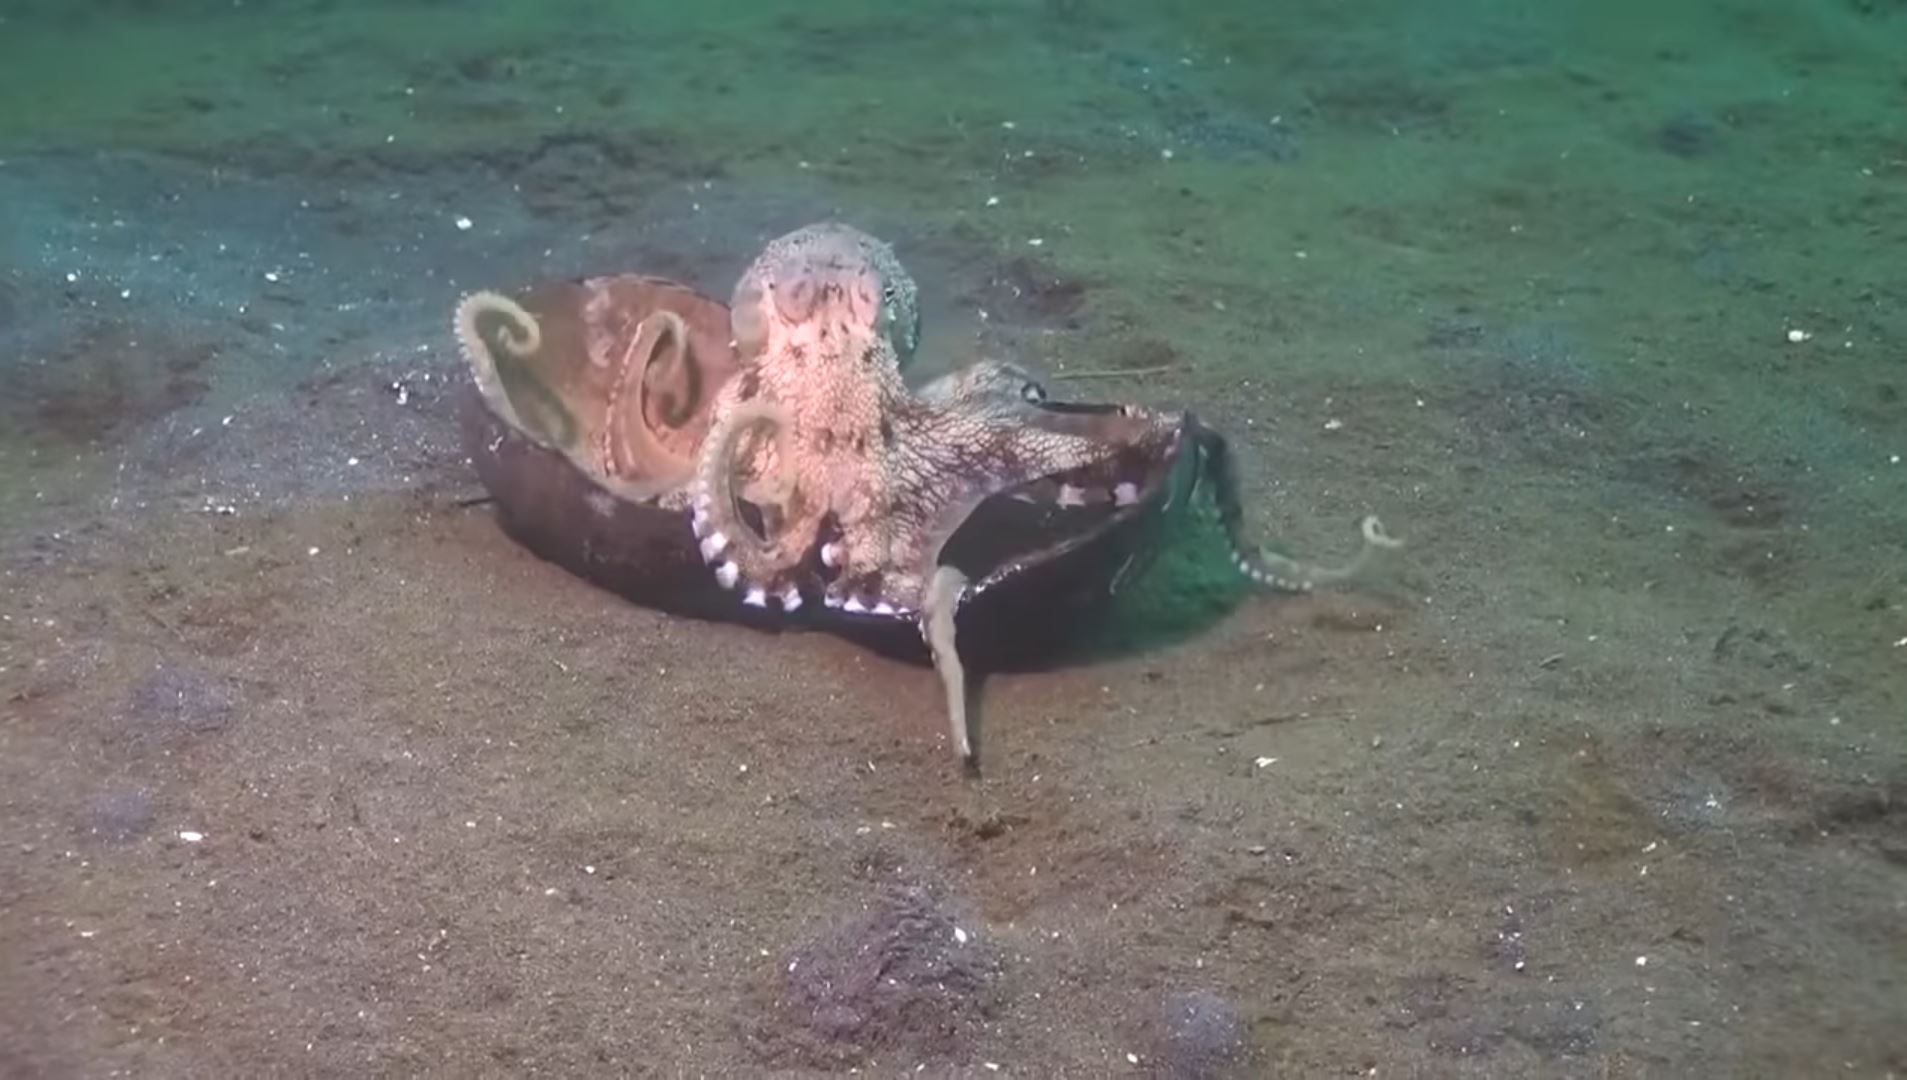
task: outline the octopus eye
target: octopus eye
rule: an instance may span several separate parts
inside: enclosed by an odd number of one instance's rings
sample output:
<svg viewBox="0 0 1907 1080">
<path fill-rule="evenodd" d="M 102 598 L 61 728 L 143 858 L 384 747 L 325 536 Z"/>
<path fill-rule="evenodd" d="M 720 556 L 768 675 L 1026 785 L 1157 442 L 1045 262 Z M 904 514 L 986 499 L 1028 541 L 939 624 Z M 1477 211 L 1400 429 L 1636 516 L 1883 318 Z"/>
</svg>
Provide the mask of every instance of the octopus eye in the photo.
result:
<svg viewBox="0 0 1907 1080">
<path fill-rule="evenodd" d="M 1028 381 L 1021 387 L 1021 396 L 1026 402 L 1036 405 L 1045 403 L 1047 396 L 1045 389 L 1038 382 Z"/>
</svg>

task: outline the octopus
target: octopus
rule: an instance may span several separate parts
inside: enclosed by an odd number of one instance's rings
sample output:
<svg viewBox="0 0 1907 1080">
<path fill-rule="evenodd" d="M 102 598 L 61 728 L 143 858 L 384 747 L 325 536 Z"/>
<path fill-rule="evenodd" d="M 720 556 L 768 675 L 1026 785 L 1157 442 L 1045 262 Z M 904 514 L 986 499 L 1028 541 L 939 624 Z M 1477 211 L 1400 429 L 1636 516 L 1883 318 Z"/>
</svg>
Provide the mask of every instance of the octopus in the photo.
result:
<svg viewBox="0 0 1907 1080">
<path fill-rule="evenodd" d="M 954 643 L 954 614 L 968 580 L 939 559 L 944 544 L 982 501 L 1005 492 L 1025 498 L 1042 491 L 1064 507 L 1100 497 L 1118 508 L 1138 501 L 1139 483 L 1121 476 L 1122 463 L 1136 477 L 1179 435 L 1181 417 L 1128 406 L 1083 417 L 1045 408 L 1045 390 L 1024 369 L 986 360 L 910 391 L 902 375 L 920 339 L 916 285 L 886 244 L 848 225 L 823 222 L 775 239 L 750 265 L 735 289 L 730 311 L 739 373 L 717 395 L 691 487 L 692 524 L 702 555 L 723 587 L 738 590 L 750 606 L 798 610 L 807 600 L 801 583 L 821 580 L 823 604 L 849 614 L 916 618 L 946 687 L 955 753 L 970 760 L 962 667 Z M 1242 508 L 1228 458 L 1219 439 L 1208 460 L 1237 569 L 1263 585 L 1301 591 L 1357 573 L 1372 551 L 1396 545 L 1373 517 L 1361 525 L 1366 548 L 1348 567 L 1323 568 L 1248 548 L 1243 539 Z"/>
<path fill-rule="evenodd" d="M 1360 523 L 1364 548 L 1345 566 L 1319 566 L 1255 548 L 1246 537 L 1243 502 L 1227 442 L 1188 414 L 1133 406 L 1054 403 L 1031 372 L 1007 361 L 982 360 L 911 389 L 905 377 L 921 337 L 917 287 L 887 244 L 845 224 L 822 222 L 768 243 L 743 274 L 728 309 L 673 283 L 631 275 L 541 286 L 518 301 L 490 292 L 468 296 L 457 312 L 456 330 L 488 405 L 504 422 L 564 456 L 604 497 L 689 516 L 683 535 L 720 586 L 746 606 L 790 616 L 815 601 L 821 621 L 912 622 L 945 686 L 953 749 L 962 761 L 974 763 L 966 719 L 965 674 L 955 642 L 955 615 L 970 590 L 967 574 L 942 556 L 950 540 L 989 499 L 1004 498 L 1120 513 L 1160 494 L 1161 467 L 1187 446 L 1198 454 L 1198 482 L 1210 484 L 1237 570 L 1263 587 L 1300 592 L 1355 576 L 1378 551 L 1399 546 L 1372 516 Z M 1009 528 L 998 540 L 1009 548 L 1052 543 Z"/>
<path fill-rule="evenodd" d="M 1104 493 L 1117 504 L 1135 500 L 1138 488 L 1115 474 L 1122 453 L 1136 460 L 1162 447 L 1177 430 L 1173 417 L 1133 409 L 1113 421 L 1069 424 L 1038 411 L 1046 392 L 1018 366 L 987 360 L 910 391 L 902 376 L 920 336 L 916 286 L 887 245 L 847 225 L 828 223 L 803 228 L 771 242 L 738 282 L 731 308 L 739 373 L 718 394 L 692 486 L 693 525 L 705 558 L 724 587 L 740 590 L 748 604 L 795 610 L 805 602 L 800 584 L 817 570 L 826 583 L 821 602 L 845 612 L 904 616 L 922 611 L 945 541 L 981 500 L 1055 476 L 1102 477 Z M 1084 487 L 1067 482 L 1054 488 L 1055 499 L 1084 501 Z"/>
</svg>

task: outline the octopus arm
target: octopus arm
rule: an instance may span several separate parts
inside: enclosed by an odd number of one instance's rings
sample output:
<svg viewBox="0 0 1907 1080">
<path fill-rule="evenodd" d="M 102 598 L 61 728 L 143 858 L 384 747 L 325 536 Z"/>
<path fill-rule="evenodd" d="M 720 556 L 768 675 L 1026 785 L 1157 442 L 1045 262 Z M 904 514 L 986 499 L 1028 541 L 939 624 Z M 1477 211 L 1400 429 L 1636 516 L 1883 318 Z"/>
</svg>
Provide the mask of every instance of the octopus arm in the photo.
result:
<svg viewBox="0 0 1907 1080">
<path fill-rule="evenodd" d="M 966 673 L 957 651 L 955 614 L 968 583 L 966 576 L 954 566 L 937 567 L 927 589 L 920 621 L 923 635 L 944 688 L 953 749 L 962 761 L 971 763 L 973 755 L 967 714 Z"/>
<path fill-rule="evenodd" d="M 543 346 L 539 320 L 515 300 L 496 292 L 480 291 L 464 297 L 454 313 L 454 332 L 480 391 L 510 424 L 535 436 L 539 441 L 566 447 L 574 438 L 576 421 L 559 397 L 534 376 L 530 363 Z"/>
<path fill-rule="evenodd" d="M 1193 433 L 1202 448 L 1206 477 L 1213 483 L 1214 497 L 1231 549 L 1233 562 L 1240 572 L 1260 584 L 1286 592 L 1308 592 L 1320 586 L 1352 579 L 1363 572 L 1380 553 L 1401 548 L 1404 542 L 1387 534 L 1377 516 L 1367 516 L 1359 522 L 1363 545 L 1348 562 L 1333 566 L 1287 557 L 1252 544 L 1246 535 L 1243 506 L 1234 459 L 1224 438 L 1211 429 L 1195 424 Z"/>
<path fill-rule="evenodd" d="M 1045 477 L 1101 462 L 1123 447 L 1116 440 L 1044 429 L 1013 418 L 956 408 L 930 411 L 916 423 L 900 473 L 900 495 L 896 502 L 905 514 L 904 528 L 919 539 L 920 572 L 923 579 L 935 568 L 942 548 L 977 505 L 989 497 Z"/>
<path fill-rule="evenodd" d="M 693 462 L 674 453 L 659 440 L 649 421 L 652 376 L 684 382 L 693 392 L 698 374 L 688 359 L 689 333 L 684 320 L 674 312 L 663 310 L 646 317 L 638 326 L 618 364 L 616 381 L 612 384 L 603 440 L 604 465 L 618 479 L 641 482 L 657 492 L 672 489 L 690 480 L 694 470 Z M 664 419 L 674 420 L 665 409 L 677 402 L 665 402 Z"/>
<path fill-rule="evenodd" d="M 737 402 L 719 414 L 703 446 L 697 468 L 692 520 L 703 558 L 716 566 L 717 579 L 726 587 L 747 586 L 751 603 L 758 592 L 773 593 L 787 609 L 799 604 L 791 574 L 815 544 L 818 527 L 817 515 L 797 513 L 793 501 L 802 496 L 793 481 L 793 420 L 781 405 L 761 398 Z M 778 527 L 760 533 L 742 514 L 744 476 L 752 472 L 745 436 L 765 431 L 770 441 L 753 451 L 755 465 L 766 467 L 769 473 L 757 483 L 761 490 L 748 492 L 748 501 L 767 504 Z"/>
</svg>

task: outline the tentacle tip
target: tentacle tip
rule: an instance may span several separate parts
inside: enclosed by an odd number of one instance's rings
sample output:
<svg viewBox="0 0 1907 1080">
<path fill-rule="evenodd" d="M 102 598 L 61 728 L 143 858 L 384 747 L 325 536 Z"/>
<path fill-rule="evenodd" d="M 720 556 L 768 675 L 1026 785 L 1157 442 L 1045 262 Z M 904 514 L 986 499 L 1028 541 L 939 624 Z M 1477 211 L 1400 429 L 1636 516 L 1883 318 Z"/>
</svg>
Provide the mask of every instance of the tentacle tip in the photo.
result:
<svg viewBox="0 0 1907 1080">
<path fill-rule="evenodd" d="M 473 345 L 487 348 L 487 343 L 476 326 L 477 319 L 484 314 L 500 315 L 504 322 L 497 340 L 507 352 L 519 358 L 526 358 L 541 349 L 541 328 L 537 318 L 515 300 L 498 292 L 484 290 L 465 295 L 457 306 L 455 323 L 467 349 Z"/>
<path fill-rule="evenodd" d="M 1390 549 L 1398 549 L 1404 546 L 1404 540 L 1392 536 L 1386 532 L 1379 518 L 1375 515 L 1367 515 L 1360 523 L 1360 531 L 1365 541 L 1370 545 Z"/>
</svg>

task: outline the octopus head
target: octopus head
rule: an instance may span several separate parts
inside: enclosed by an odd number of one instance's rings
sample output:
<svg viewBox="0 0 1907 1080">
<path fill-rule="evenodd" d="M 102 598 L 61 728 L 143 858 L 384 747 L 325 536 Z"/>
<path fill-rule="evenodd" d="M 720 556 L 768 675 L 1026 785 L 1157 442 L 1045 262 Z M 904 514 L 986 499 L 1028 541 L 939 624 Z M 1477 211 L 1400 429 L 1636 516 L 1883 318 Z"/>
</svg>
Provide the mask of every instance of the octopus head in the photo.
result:
<svg viewBox="0 0 1907 1080">
<path fill-rule="evenodd" d="M 810 225 L 773 241 L 747 270 L 736 288 L 732 304 L 733 335 L 741 358 L 749 361 L 773 350 L 777 343 L 799 334 L 846 341 L 867 339 L 887 345 L 897 367 L 906 367 L 917 347 L 921 330 L 917 287 L 887 244 L 852 227 L 835 223 Z"/>
</svg>

